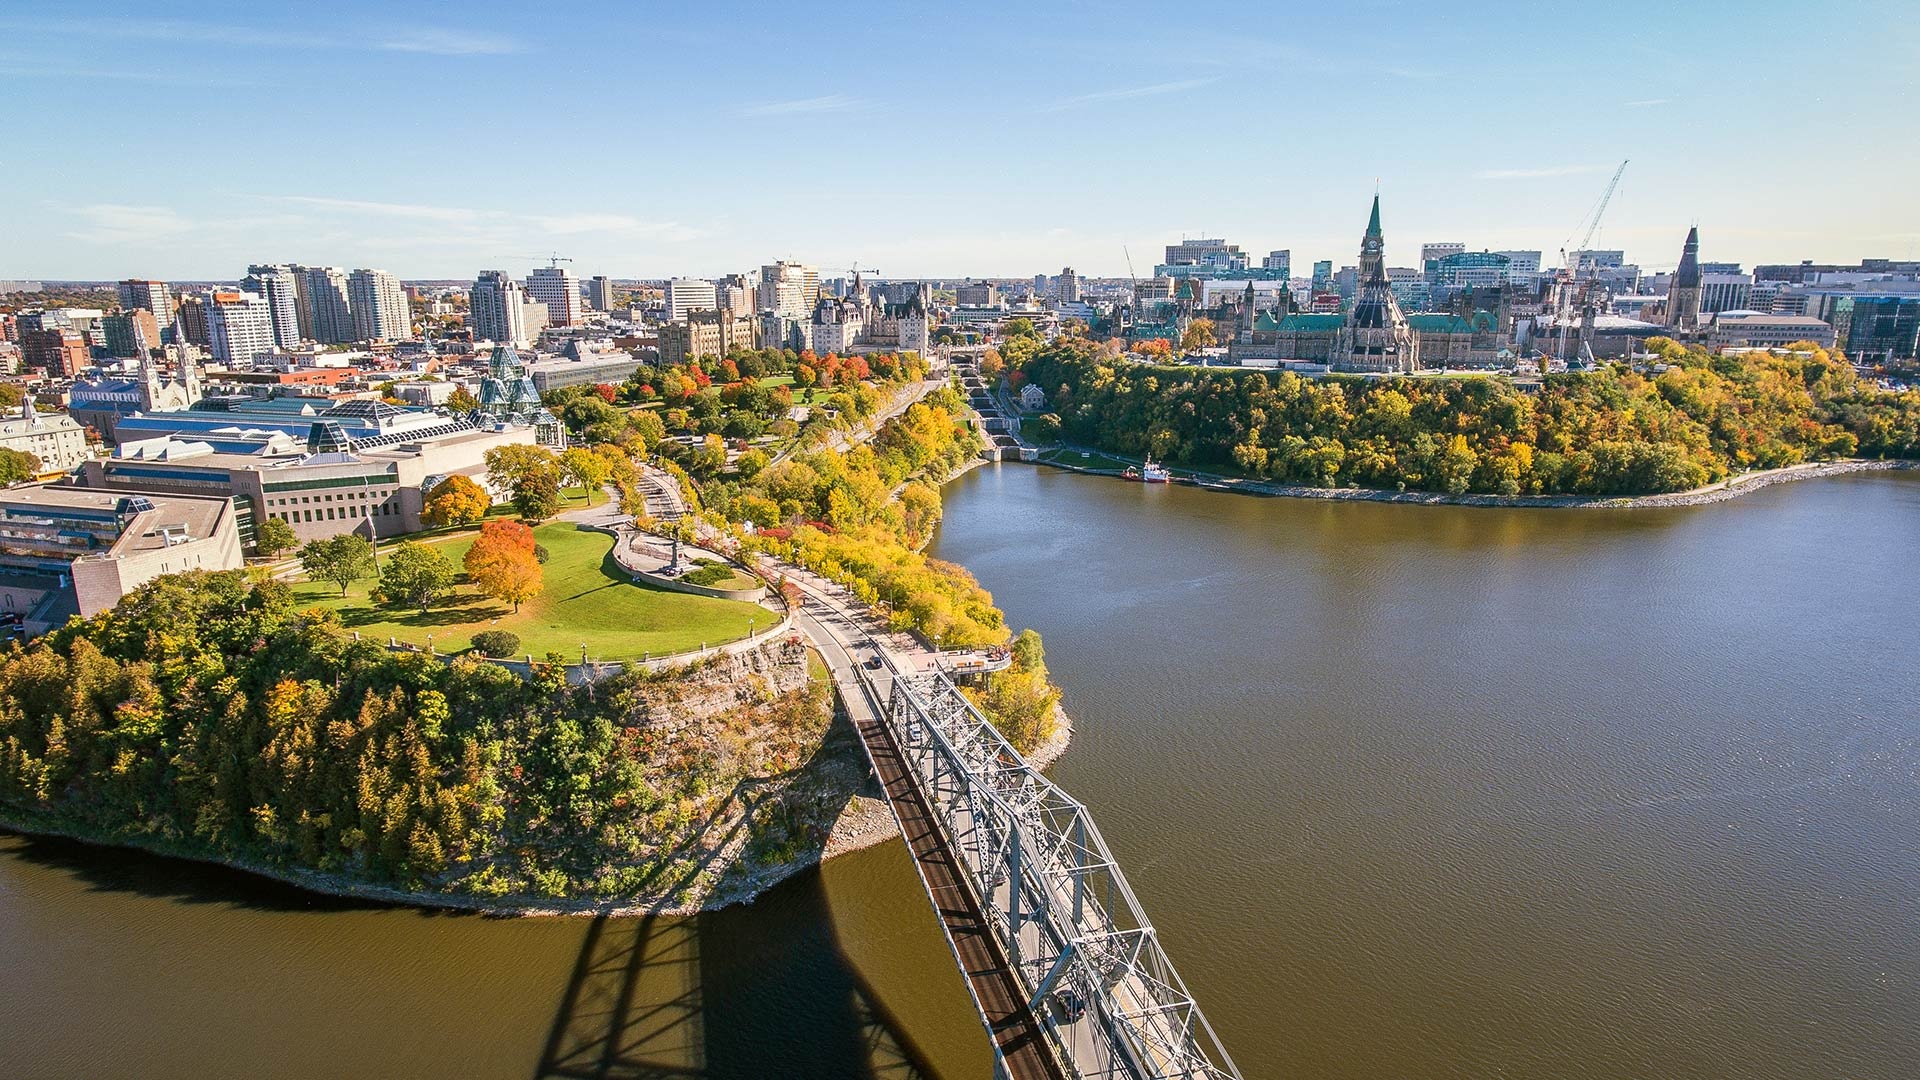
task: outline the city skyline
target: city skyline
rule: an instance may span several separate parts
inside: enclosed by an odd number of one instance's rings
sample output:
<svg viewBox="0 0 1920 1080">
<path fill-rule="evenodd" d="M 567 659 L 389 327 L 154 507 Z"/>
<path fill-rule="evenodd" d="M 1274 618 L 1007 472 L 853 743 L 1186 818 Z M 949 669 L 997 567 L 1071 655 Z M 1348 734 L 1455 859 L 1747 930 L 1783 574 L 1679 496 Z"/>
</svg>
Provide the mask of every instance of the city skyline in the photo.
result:
<svg viewBox="0 0 1920 1080">
<path fill-rule="evenodd" d="M 1070 265 L 1089 278 L 1148 272 L 1158 248 L 1186 237 L 1225 237 L 1254 257 L 1289 248 L 1298 274 L 1320 258 L 1351 266 L 1370 194 L 1381 190 L 1388 264 L 1415 267 L 1423 242 L 1540 251 L 1551 264 L 1622 159 L 1632 159 L 1595 242 L 1651 269 L 1673 266 L 1688 227 L 1700 226 L 1703 258 L 1744 264 L 1920 255 L 1920 213 L 1902 191 L 1920 151 L 1888 129 L 1914 88 L 1914 30 L 1885 3 L 1853 3 L 1811 25 L 1780 3 L 1716 12 L 1625 3 L 1596 14 L 1514 6 L 1471 21 L 1390 3 L 1355 10 L 1221 13 L 1182 27 L 1157 8 L 1123 4 L 1032 10 L 977 6 L 957 18 L 890 10 L 842 20 L 811 13 L 588 10 L 554 21 L 483 3 L 462 8 L 460 21 L 398 21 L 370 5 L 345 5 L 327 19 L 237 6 L 198 8 L 192 20 L 157 20 L 130 6 L 98 5 L 82 16 L 31 2 L 0 18 L 0 85 L 43 129 L 17 133 L 0 195 L 15 211 L 0 278 L 234 280 L 262 260 L 388 269 L 403 279 L 469 279 L 486 268 L 524 275 L 559 250 L 582 277 L 715 276 L 781 258 L 905 277 L 1018 277 Z M 1844 85 L 1803 90 L 1769 82 L 1767 67 L 1799 53 L 1847 56 Z"/>
</svg>

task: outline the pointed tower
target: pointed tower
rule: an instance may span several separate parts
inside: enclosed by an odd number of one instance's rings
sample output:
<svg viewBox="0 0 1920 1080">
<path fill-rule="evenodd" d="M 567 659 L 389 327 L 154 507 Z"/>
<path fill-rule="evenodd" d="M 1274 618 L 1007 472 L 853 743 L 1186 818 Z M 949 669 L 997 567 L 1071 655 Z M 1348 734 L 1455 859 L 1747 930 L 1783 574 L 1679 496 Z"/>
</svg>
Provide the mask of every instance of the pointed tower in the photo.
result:
<svg viewBox="0 0 1920 1080">
<path fill-rule="evenodd" d="M 1380 201 L 1377 191 L 1373 200 L 1368 226 L 1364 235 L 1359 257 L 1358 280 L 1361 284 L 1378 282 L 1384 284 L 1386 280 L 1384 264 L 1384 243 L 1380 219 Z"/>
<path fill-rule="evenodd" d="M 1683 331 L 1698 330 L 1702 293 L 1702 282 L 1698 259 L 1698 231 L 1695 225 L 1689 231 L 1683 249 L 1681 260 L 1671 281 L 1667 305 L 1666 326 Z"/>
<path fill-rule="evenodd" d="M 1379 373 L 1411 372 L 1419 369 L 1418 342 L 1393 295 L 1385 273 L 1383 235 L 1381 230 L 1379 197 L 1376 193 L 1360 250 L 1356 302 L 1337 333 L 1329 363 L 1334 370 Z"/>
</svg>

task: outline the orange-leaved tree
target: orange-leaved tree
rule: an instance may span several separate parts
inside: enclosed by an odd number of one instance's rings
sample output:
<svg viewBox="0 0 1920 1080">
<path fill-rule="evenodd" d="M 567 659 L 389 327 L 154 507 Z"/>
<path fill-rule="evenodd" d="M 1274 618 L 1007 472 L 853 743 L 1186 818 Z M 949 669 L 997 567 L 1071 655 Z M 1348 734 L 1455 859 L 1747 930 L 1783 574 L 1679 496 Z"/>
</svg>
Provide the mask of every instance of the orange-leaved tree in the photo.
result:
<svg viewBox="0 0 1920 1080">
<path fill-rule="evenodd" d="M 465 556 L 464 567 L 470 580 L 487 596 L 511 603 L 517 613 L 521 603 L 541 593 L 543 583 L 532 529 L 517 521 L 498 520 L 487 522 Z"/>
</svg>

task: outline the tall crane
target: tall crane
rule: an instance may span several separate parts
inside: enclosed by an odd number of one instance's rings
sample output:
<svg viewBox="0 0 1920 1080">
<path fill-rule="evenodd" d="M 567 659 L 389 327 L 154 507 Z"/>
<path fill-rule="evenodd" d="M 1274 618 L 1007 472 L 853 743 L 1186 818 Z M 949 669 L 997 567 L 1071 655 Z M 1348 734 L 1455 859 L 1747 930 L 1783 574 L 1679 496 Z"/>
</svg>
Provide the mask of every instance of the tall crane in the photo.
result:
<svg viewBox="0 0 1920 1080">
<path fill-rule="evenodd" d="M 1602 218 L 1630 159 L 1620 163 L 1596 204 L 1575 227 L 1575 233 L 1579 234 L 1579 242 L 1571 248 L 1563 244 L 1560 253 L 1564 264 L 1569 271 L 1577 270 L 1573 262 L 1575 252 L 1586 251 L 1600 228 Z M 1573 236 L 1569 235 L 1568 243 L 1572 242 Z"/>
<path fill-rule="evenodd" d="M 1576 245 L 1571 234 L 1560 250 L 1563 267 L 1558 282 L 1560 297 L 1556 318 L 1558 335 L 1556 356 L 1565 361 L 1569 325 L 1588 301 L 1592 283 L 1590 278 L 1583 286 L 1575 287 L 1578 276 L 1577 253 L 1586 251 L 1599 230 L 1605 212 L 1630 159 L 1625 159 L 1616 169 L 1596 204 L 1576 225 L 1574 231 L 1579 237 Z M 1541 374 L 1545 375 L 1545 363 L 1543 359 Z"/>
</svg>

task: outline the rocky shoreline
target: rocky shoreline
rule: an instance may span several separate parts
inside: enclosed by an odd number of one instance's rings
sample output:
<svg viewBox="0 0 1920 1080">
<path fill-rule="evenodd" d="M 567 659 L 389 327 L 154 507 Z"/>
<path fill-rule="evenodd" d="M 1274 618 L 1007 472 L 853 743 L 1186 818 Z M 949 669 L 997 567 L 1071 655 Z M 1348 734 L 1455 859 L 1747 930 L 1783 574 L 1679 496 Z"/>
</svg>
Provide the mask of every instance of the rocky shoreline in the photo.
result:
<svg viewBox="0 0 1920 1080">
<path fill-rule="evenodd" d="M 1443 493 L 1357 488 L 1322 488 L 1207 476 L 1175 476 L 1171 482 L 1213 491 L 1270 497 L 1502 508 L 1640 509 L 1698 506 L 1729 500 L 1767 486 L 1812 478 L 1875 471 L 1900 471 L 1920 469 L 1917 461 L 1853 459 L 1811 463 L 1741 474 L 1724 481 L 1683 492 L 1617 497 L 1565 496 L 1504 496 L 1484 494 L 1451 495 Z M 1060 462 L 1043 461 L 1036 464 L 1090 475 L 1119 476 L 1120 471 L 1082 467 Z"/>
</svg>

